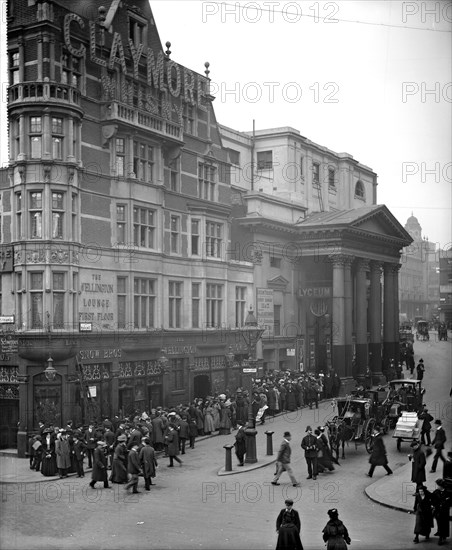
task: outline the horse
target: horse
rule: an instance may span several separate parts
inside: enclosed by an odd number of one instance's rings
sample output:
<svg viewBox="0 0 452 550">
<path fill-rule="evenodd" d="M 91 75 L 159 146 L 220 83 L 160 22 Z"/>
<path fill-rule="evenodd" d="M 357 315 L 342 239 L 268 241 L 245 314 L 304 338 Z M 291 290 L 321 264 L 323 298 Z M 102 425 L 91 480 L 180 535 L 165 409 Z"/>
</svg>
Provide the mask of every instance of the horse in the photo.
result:
<svg viewBox="0 0 452 550">
<path fill-rule="evenodd" d="M 344 422 L 336 418 L 331 421 L 328 421 L 327 424 L 329 431 L 329 435 L 331 448 L 334 453 L 337 456 L 332 458 L 336 464 L 339 464 L 339 450 L 342 445 L 342 459 L 345 459 L 345 441 L 347 443 L 353 439 L 355 433 L 351 426 Z"/>
</svg>

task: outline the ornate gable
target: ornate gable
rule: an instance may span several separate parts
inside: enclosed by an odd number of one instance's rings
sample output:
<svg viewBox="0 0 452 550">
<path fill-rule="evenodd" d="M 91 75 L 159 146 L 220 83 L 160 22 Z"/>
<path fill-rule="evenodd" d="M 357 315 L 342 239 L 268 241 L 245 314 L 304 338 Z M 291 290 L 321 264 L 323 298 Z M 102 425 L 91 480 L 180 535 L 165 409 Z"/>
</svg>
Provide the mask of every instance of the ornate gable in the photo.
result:
<svg viewBox="0 0 452 550">
<path fill-rule="evenodd" d="M 274 290 L 285 291 L 289 282 L 286 278 L 281 275 L 279 275 L 275 277 L 267 280 L 267 287 Z"/>
</svg>

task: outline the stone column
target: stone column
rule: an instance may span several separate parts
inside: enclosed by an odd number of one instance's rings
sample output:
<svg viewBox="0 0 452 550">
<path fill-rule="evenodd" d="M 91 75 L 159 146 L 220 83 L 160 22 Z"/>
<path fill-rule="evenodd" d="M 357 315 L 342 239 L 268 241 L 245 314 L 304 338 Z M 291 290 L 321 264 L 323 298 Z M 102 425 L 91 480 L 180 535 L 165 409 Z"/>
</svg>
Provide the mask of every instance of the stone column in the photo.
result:
<svg viewBox="0 0 452 550">
<path fill-rule="evenodd" d="M 370 262 L 370 275 L 371 279 L 370 294 L 370 336 L 369 353 L 370 367 L 372 374 L 372 380 L 373 384 L 377 384 L 384 383 L 385 380 L 382 373 L 382 365 L 381 356 L 382 352 L 381 339 L 382 304 L 381 301 L 381 283 L 382 263 L 374 261 Z"/>
<path fill-rule="evenodd" d="M 393 293 L 394 315 L 394 359 L 397 365 L 400 358 L 400 349 L 399 326 L 399 271 L 401 267 L 401 264 L 395 264 L 393 267 Z"/>
<path fill-rule="evenodd" d="M 332 358 L 333 367 L 336 372 L 341 378 L 341 395 L 347 394 L 354 386 L 353 379 L 347 375 L 346 358 L 346 349 L 347 343 L 346 338 L 347 334 L 346 319 L 346 293 L 345 289 L 346 271 L 345 266 L 350 264 L 352 257 L 338 254 L 330 257 L 333 267 L 332 329 Z"/>
<path fill-rule="evenodd" d="M 384 303 L 383 336 L 384 340 L 383 345 L 383 370 L 387 369 L 390 363 L 390 360 L 395 358 L 395 329 L 394 325 L 395 315 L 394 292 L 394 277 L 393 272 L 394 268 L 394 264 L 388 263 L 384 263 Z"/>
<path fill-rule="evenodd" d="M 345 257 L 344 272 L 345 306 L 345 377 L 353 377 L 352 369 L 353 355 L 353 340 L 352 342 L 353 334 L 353 281 L 351 268 L 353 261 L 353 257 Z"/>
<path fill-rule="evenodd" d="M 368 364 L 368 351 L 367 334 L 368 330 L 367 323 L 367 297 L 366 274 L 369 269 L 369 261 L 361 258 L 356 263 L 356 332 L 356 351 L 357 379 L 360 384 L 364 384 L 366 371 Z"/>
</svg>

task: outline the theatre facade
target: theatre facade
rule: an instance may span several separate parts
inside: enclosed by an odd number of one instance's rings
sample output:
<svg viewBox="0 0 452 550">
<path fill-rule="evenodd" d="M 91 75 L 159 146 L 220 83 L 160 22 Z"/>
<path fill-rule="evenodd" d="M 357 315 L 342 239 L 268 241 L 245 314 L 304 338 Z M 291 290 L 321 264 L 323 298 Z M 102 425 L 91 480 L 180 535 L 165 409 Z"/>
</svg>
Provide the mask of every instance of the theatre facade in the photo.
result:
<svg viewBox="0 0 452 550">
<path fill-rule="evenodd" d="M 0 171 L 1 251 L 0 447 L 17 447 L 20 456 L 25 453 L 27 437 L 41 421 L 57 425 L 118 414 L 127 415 L 161 405 L 171 406 L 214 393 L 233 391 L 248 382 L 243 370 L 250 349 L 244 326 L 250 306 L 265 331 L 257 348 L 258 376 L 270 370 L 327 371 L 331 366 L 341 375 L 344 392 L 362 375 L 369 359 L 377 380 L 387 359 L 397 355 L 397 269 L 401 249 L 412 241 L 385 206 L 376 204 L 376 174 L 346 154 L 337 154 L 308 140 L 292 129 L 277 129 L 256 134 L 235 132 L 217 124 L 210 87 L 210 64 L 204 63 L 200 72 L 174 62 L 169 41 L 163 48 L 148 1 L 16 1 L 8 3 L 9 117 L 9 167 Z"/>
</svg>

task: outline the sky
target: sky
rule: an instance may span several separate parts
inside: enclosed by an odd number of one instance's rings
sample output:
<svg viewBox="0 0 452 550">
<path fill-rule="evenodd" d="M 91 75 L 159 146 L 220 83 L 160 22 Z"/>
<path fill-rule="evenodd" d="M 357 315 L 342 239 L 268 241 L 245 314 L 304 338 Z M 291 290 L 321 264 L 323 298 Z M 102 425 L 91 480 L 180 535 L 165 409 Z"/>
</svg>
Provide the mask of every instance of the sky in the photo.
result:
<svg viewBox="0 0 452 550">
<path fill-rule="evenodd" d="M 424 236 L 445 250 L 452 242 L 452 142 L 452 70 L 451 53 L 452 1 L 409 2 L 364 0 L 327 2 L 311 0 L 296 1 L 220 2 L 151 0 L 151 6 L 162 43 L 171 42 L 171 59 L 203 74 L 208 60 L 216 116 L 219 123 L 241 131 L 251 131 L 254 119 L 256 130 L 290 125 L 309 139 L 337 152 L 346 152 L 378 174 L 377 203 L 386 205 L 403 226 L 412 213 L 418 218 Z M 5 0 L 1 0 L 0 52 L 1 98 L 0 109 L 0 165 L 6 165 L 6 31 Z"/>
</svg>

